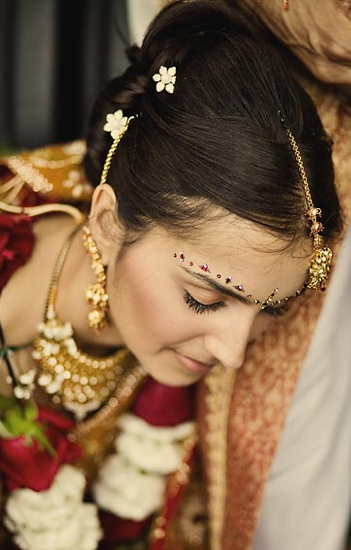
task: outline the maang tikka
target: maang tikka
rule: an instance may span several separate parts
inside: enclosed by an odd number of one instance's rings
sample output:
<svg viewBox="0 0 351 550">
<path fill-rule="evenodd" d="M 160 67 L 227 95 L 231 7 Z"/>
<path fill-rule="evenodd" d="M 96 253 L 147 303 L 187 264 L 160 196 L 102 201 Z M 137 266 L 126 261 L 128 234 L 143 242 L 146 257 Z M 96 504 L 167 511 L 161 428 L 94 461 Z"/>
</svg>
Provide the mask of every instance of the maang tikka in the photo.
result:
<svg viewBox="0 0 351 550">
<path fill-rule="evenodd" d="M 277 111 L 287 135 L 290 147 L 295 158 L 300 176 L 303 186 L 305 198 L 307 206 L 306 216 L 311 225 L 310 230 L 310 234 L 313 240 L 313 253 L 309 270 L 309 280 L 306 288 L 325 291 L 326 282 L 328 278 L 332 262 L 332 258 L 333 254 L 331 249 L 327 246 L 325 246 L 324 239 L 321 234 L 324 228 L 320 220 L 322 216 L 322 212 L 320 208 L 315 206 L 312 198 L 305 168 L 301 153 L 294 136 L 289 128 L 287 127 L 285 119 L 281 111 Z"/>
<path fill-rule="evenodd" d="M 106 317 L 109 305 L 108 302 L 108 295 L 106 291 L 106 276 L 105 269 L 102 263 L 99 251 L 90 230 L 87 226 L 83 226 L 83 242 L 84 246 L 91 258 L 91 266 L 97 278 L 97 282 L 93 284 L 88 285 L 85 292 L 86 301 L 93 306 L 93 310 L 88 315 L 88 324 L 90 328 L 100 331 L 107 326 L 107 319 Z"/>
</svg>

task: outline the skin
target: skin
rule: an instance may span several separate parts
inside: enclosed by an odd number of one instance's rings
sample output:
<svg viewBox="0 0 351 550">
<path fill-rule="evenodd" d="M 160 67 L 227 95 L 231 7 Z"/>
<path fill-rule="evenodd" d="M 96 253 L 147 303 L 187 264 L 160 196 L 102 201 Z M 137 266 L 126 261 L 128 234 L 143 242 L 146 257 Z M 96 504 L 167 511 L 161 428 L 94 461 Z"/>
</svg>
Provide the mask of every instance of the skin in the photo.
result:
<svg viewBox="0 0 351 550">
<path fill-rule="evenodd" d="M 195 274 L 204 274 L 198 266 L 206 261 L 216 272 L 230 275 L 256 299 L 264 301 L 275 287 L 280 287 L 275 297 L 282 298 L 292 295 L 305 282 L 310 261 L 311 245 L 309 240 L 294 250 L 281 251 L 285 243 L 254 225 L 227 214 L 219 219 L 204 223 L 203 228 L 193 239 L 172 236 L 163 229 L 155 228 L 134 244 L 116 261 L 121 247 L 105 233 L 103 227 L 97 222 L 99 213 L 105 208 L 115 210 L 115 196 L 108 186 L 103 186 L 94 196 L 90 224 L 104 261 L 108 263 L 108 293 L 110 297 L 110 322 L 116 329 L 116 336 L 131 349 L 147 371 L 161 382 L 172 385 L 181 385 L 193 383 L 207 372 L 211 366 L 220 361 L 226 368 L 238 368 L 242 365 L 248 344 L 268 327 L 271 317 L 260 310 L 255 303 L 244 304 L 236 297 L 228 296 L 215 290 L 205 281 L 198 278 Z M 215 310 L 199 313 L 184 300 L 186 291 L 196 301 L 206 306 L 221 305 Z M 174 252 L 182 252 L 193 261 L 194 266 L 185 271 L 185 264 L 173 257 Z M 218 282 L 215 273 L 208 279 Z"/>
<path fill-rule="evenodd" d="M 101 214 L 117 212 L 114 191 L 107 185 L 97 187 L 94 193 L 89 224 L 107 271 L 107 289 L 109 297 L 109 329 L 97 335 L 87 326 L 86 317 L 90 309 L 84 299 L 84 290 L 94 279 L 89 260 L 79 234 L 73 242 L 61 275 L 56 303 L 56 309 L 59 317 L 72 323 L 78 344 L 95 353 L 107 354 L 110 349 L 120 345 L 127 345 L 149 374 L 161 382 L 171 385 L 187 385 L 195 382 L 209 371 L 214 364 L 220 362 L 227 368 L 239 368 L 244 360 L 247 346 L 270 326 L 273 318 L 264 311 L 260 311 L 254 299 L 263 301 L 278 287 L 275 297 L 282 299 L 295 293 L 305 282 L 310 261 L 311 243 L 309 239 L 294 248 L 282 251 L 283 241 L 252 224 L 224 212 L 219 219 L 206 222 L 201 230 L 185 239 L 171 235 L 163 229 L 156 226 L 123 251 L 121 244 L 125 236 L 124 228 L 116 224 L 108 225 Z M 0 313 L 6 338 L 9 344 L 17 344 L 32 340 L 37 336 L 36 326 L 42 319 L 47 289 L 59 249 L 74 225 L 68 217 L 50 218 L 37 223 L 37 246 L 30 262 L 16 273 L 4 289 Z M 234 289 L 233 284 L 242 284 L 253 297 L 248 304 L 240 301 L 242 294 Z M 223 293 L 212 287 L 212 283 L 218 283 L 217 273 L 223 274 L 222 285 L 234 294 Z M 30 352 L 26 350 L 27 356 L 21 362 L 24 371 L 30 364 Z M 210 264 L 211 274 L 204 273 L 198 266 L 204 263 Z M 233 285 L 226 286 L 223 279 L 232 275 Z M 180 262 L 179 255 L 183 251 L 186 261 Z M 296 298 L 285 303 L 284 308 L 293 303 Z M 18 324 L 18 316 L 27 321 Z M 44 258 L 47 269 L 42 269 Z"/>
</svg>

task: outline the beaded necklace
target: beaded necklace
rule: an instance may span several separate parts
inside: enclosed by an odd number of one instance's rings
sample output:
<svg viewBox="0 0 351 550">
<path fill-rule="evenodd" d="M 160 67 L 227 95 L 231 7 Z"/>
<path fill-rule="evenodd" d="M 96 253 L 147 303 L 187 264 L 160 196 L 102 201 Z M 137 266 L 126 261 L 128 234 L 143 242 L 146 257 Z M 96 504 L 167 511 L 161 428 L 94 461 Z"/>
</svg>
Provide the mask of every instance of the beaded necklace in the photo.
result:
<svg viewBox="0 0 351 550">
<path fill-rule="evenodd" d="M 59 280 L 65 260 L 75 236 L 82 227 L 80 223 L 70 234 L 62 246 L 55 264 L 49 287 L 45 310 L 44 320 L 38 326 L 39 336 L 34 340 L 32 356 L 39 363 L 41 370 L 37 382 L 52 399 L 54 404 L 59 404 L 74 414 L 77 420 L 83 420 L 88 413 L 97 409 L 111 397 L 123 375 L 125 369 L 123 365 L 126 353 L 126 349 L 121 349 L 106 357 L 95 356 L 80 350 L 75 342 L 73 329 L 71 323 L 61 321 L 58 317 L 55 310 L 55 301 Z"/>
</svg>

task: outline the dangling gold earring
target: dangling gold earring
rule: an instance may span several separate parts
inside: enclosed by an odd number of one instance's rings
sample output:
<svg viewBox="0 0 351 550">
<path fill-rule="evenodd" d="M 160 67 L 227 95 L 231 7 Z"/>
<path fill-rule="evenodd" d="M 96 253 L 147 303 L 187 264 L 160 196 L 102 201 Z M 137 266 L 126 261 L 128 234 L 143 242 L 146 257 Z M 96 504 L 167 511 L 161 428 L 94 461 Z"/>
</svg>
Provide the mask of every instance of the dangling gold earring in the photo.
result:
<svg viewBox="0 0 351 550">
<path fill-rule="evenodd" d="M 90 328 L 100 331 L 107 326 L 106 314 L 109 306 L 108 301 L 108 296 L 106 292 L 106 276 L 105 269 L 101 261 L 100 253 L 99 252 L 90 230 L 87 226 L 83 226 L 83 243 L 85 248 L 91 257 L 92 262 L 91 266 L 97 278 L 97 282 L 88 286 L 85 292 L 86 301 L 93 306 L 93 310 L 88 314 L 88 324 Z"/>
</svg>

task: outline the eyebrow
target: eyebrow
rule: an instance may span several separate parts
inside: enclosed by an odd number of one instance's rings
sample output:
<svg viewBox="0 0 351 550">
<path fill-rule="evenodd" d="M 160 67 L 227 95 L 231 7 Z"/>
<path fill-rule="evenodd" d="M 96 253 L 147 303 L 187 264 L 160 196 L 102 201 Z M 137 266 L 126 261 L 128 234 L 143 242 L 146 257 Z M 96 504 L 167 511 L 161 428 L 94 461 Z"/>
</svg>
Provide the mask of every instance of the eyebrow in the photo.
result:
<svg viewBox="0 0 351 550">
<path fill-rule="evenodd" d="M 208 286 L 217 291 L 223 294 L 231 297 L 246 305 L 252 305 L 254 302 L 243 296 L 235 292 L 229 288 L 222 285 L 216 281 L 204 274 L 195 272 L 189 269 L 184 266 L 180 266 L 183 270 L 193 277 L 200 280 L 205 282 Z"/>
</svg>

